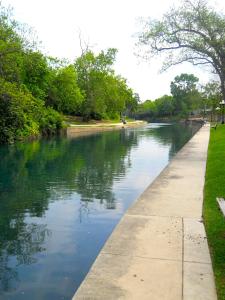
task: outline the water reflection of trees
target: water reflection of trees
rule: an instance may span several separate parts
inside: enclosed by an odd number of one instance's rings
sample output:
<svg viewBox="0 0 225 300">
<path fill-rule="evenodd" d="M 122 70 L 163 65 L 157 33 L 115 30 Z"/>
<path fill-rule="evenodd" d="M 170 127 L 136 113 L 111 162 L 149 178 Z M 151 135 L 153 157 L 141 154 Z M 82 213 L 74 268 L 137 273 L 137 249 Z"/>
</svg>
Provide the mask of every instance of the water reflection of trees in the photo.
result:
<svg viewBox="0 0 225 300">
<path fill-rule="evenodd" d="M 170 152 L 171 156 L 188 140 L 192 133 L 193 127 L 186 129 L 180 126 L 174 125 L 160 127 L 142 131 L 131 130 L 110 132 L 76 139 L 54 139 L 47 141 L 34 141 L 29 143 L 0 147 L 0 278 L 0 290 L 7 291 L 15 288 L 18 281 L 17 269 L 19 265 L 28 265 L 34 263 L 38 253 L 45 251 L 45 244 L 51 234 L 45 224 L 28 223 L 33 220 L 28 217 L 43 217 L 48 207 L 50 202 L 67 196 L 75 192 L 80 195 L 80 215 L 89 211 L 91 202 L 98 202 L 107 209 L 116 209 L 116 198 L 112 190 L 114 181 L 124 176 L 131 165 L 129 157 L 131 148 L 137 145 L 142 136 L 152 136 L 161 143 L 170 146 Z"/>
<path fill-rule="evenodd" d="M 43 216 L 49 205 L 49 201 L 56 200 L 75 191 L 80 194 L 81 200 L 87 207 L 89 202 L 98 201 L 108 209 L 115 209 L 116 201 L 112 188 L 114 179 L 124 175 L 131 162 L 127 159 L 131 147 L 137 143 L 137 136 L 134 132 L 116 131 L 116 132 L 101 134 L 72 140 L 62 139 L 56 139 L 48 141 L 35 141 L 30 143 L 1 147 L 0 152 L 0 268 L 0 290 L 6 291 L 14 288 L 18 279 L 16 270 L 21 263 L 27 265 L 35 262 L 35 254 L 44 251 L 44 245 L 51 233 L 44 224 L 29 224 L 29 216 L 38 217 Z"/>
<path fill-rule="evenodd" d="M 7 231 L 2 234 L 0 245 L 0 290 L 9 291 L 14 288 L 18 280 L 17 269 L 19 265 L 28 265 L 36 262 L 35 255 L 37 253 L 46 250 L 43 246 L 45 240 L 51 233 L 46 227 L 46 225 L 40 224 L 25 224 L 23 221 L 22 224 L 17 224 L 21 222 L 14 219 L 11 225 L 7 229 Z M 12 263 L 12 257 L 16 257 L 16 263 Z"/>
<path fill-rule="evenodd" d="M 169 158 L 172 158 L 181 148 L 197 131 L 200 128 L 201 124 L 196 122 L 192 123 L 190 123 L 184 124 L 183 123 L 177 124 L 178 123 L 163 125 L 165 126 L 160 126 L 151 130 L 147 131 L 147 135 L 154 136 L 154 138 L 156 138 L 158 142 L 164 145 L 169 145 L 170 147 L 169 154 Z"/>
</svg>

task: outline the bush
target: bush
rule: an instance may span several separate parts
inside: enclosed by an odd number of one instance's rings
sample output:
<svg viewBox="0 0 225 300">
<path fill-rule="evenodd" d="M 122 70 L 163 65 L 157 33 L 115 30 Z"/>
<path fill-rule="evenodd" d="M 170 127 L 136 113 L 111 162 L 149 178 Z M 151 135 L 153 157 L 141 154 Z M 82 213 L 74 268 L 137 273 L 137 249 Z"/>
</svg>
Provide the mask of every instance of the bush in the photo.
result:
<svg viewBox="0 0 225 300">
<path fill-rule="evenodd" d="M 63 119 L 61 115 L 58 112 L 51 108 L 47 108 L 43 109 L 43 114 L 40 120 L 40 129 L 42 134 L 45 135 L 51 135 L 59 131 L 62 127 Z"/>
<path fill-rule="evenodd" d="M 32 97 L 30 94 L 26 94 L 20 91 L 16 85 L 5 81 L 2 79 L 0 79 L 0 113 L 1 117 L 0 122 L 0 143 L 11 143 L 15 140 L 27 136 L 31 135 L 31 133 L 38 134 L 37 125 L 33 123 L 30 117 L 29 110 L 27 104 L 31 101 Z"/>
<path fill-rule="evenodd" d="M 62 127 L 62 119 L 60 115 L 52 109 L 44 107 L 44 102 L 40 100 L 33 97 L 30 92 L 29 92 L 21 86 L 20 87 L 15 84 L 6 81 L 0 78 L 0 116 L 1 114 L 0 123 L 0 143 L 12 143 L 17 140 L 21 140 L 30 137 L 37 136 L 41 133 L 48 133 L 52 134 L 54 132 L 58 130 Z"/>
</svg>

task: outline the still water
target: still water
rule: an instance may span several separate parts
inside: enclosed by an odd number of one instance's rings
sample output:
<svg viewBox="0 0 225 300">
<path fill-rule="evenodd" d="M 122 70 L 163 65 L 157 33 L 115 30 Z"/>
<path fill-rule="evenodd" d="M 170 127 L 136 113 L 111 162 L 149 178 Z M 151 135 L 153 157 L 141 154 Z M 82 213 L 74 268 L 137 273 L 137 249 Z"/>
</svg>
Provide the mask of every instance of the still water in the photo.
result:
<svg viewBox="0 0 225 300">
<path fill-rule="evenodd" d="M 126 210 L 163 169 L 174 155 L 190 138 L 197 130 L 196 126 L 192 126 L 161 124 L 150 124 L 145 127 L 118 131 L 106 132 L 90 136 L 75 138 L 60 138 L 0 147 L 0 299 L 33 300 L 70 299 L 79 286 L 106 240 Z"/>
</svg>

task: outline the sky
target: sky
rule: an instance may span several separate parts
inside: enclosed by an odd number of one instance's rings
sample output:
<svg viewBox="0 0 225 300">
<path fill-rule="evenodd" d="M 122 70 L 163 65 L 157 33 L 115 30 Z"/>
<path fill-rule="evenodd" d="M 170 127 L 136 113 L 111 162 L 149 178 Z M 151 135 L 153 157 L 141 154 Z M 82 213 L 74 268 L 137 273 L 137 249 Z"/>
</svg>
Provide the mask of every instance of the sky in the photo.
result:
<svg viewBox="0 0 225 300">
<path fill-rule="evenodd" d="M 72 61 L 81 54 L 81 49 L 79 39 L 81 33 L 82 40 L 86 42 L 95 53 L 110 48 L 117 48 L 118 52 L 116 62 L 114 66 L 116 73 L 121 75 L 126 78 L 129 86 L 140 95 L 141 102 L 149 99 L 153 100 L 162 96 L 170 93 L 170 83 L 176 75 L 183 73 L 192 73 L 199 78 L 202 84 L 215 79 L 210 73 L 206 71 L 187 63 L 174 67 L 163 73 L 160 73 L 162 62 L 160 58 L 155 58 L 147 62 L 137 58 L 135 44 L 137 41 L 135 34 L 141 30 L 139 19 L 149 17 L 158 19 L 174 4 L 178 3 L 178 0 L 105 0 L 2 0 L 4 6 L 12 6 L 14 10 L 14 15 L 15 19 L 30 26 L 35 30 L 39 40 L 42 41 L 41 51 L 46 54 L 57 57 L 68 59 Z M 216 5 L 217 9 L 225 11 L 225 0 L 211 0 L 210 2 L 213 6 Z"/>
</svg>

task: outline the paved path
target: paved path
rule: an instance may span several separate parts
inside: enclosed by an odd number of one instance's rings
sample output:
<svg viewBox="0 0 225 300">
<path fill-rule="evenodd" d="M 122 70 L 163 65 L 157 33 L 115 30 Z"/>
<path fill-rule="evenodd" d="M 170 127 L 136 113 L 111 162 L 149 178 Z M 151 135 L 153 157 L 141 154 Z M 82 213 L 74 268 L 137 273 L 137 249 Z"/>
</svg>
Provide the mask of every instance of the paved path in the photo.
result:
<svg viewBox="0 0 225 300">
<path fill-rule="evenodd" d="M 146 190 L 124 216 L 103 248 L 87 276 L 72 300 L 91 299 L 114 300 L 118 299 L 153 300 L 212 300 L 217 299 L 215 289 L 212 269 L 202 217 L 203 188 L 209 133 L 209 126 L 205 125 L 184 147 L 175 157 L 168 166 Z"/>
</svg>

